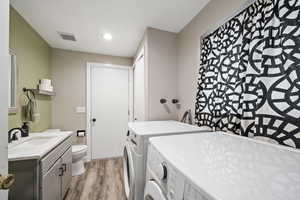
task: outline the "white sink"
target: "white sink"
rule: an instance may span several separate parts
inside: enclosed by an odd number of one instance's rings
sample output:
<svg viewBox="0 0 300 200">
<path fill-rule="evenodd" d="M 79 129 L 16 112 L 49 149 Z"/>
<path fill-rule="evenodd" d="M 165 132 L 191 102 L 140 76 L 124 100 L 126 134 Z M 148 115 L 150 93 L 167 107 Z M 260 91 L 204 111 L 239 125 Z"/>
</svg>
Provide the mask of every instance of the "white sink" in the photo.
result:
<svg viewBox="0 0 300 200">
<path fill-rule="evenodd" d="M 52 139 L 56 137 L 57 136 L 49 136 L 45 137 L 34 137 L 29 139 L 22 143 L 20 144 L 23 145 L 32 145 L 36 146 L 38 145 L 42 145 L 48 142 Z"/>
<path fill-rule="evenodd" d="M 29 135 L 29 137 L 22 138 L 18 139 L 20 140 L 14 141 L 8 145 L 8 157 L 9 161 L 23 160 L 34 159 L 39 159 L 46 155 L 49 152 L 63 141 L 68 137 L 72 136 L 72 132 L 54 132 L 48 133 L 44 132 L 46 133 L 33 133 Z"/>
<path fill-rule="evenodd" d="M 27 138 L 22 141 L 17 142 L 10 145 L 9 145 L 8 149 L 8 153 L 14 153 L 20 151 L 25 151 L 29 149 L 36 148 L 38 148 L 45 145 L 57 137 L 58 136 L 40 136 L 36 137 L 33 137 Z"/>
</svg>

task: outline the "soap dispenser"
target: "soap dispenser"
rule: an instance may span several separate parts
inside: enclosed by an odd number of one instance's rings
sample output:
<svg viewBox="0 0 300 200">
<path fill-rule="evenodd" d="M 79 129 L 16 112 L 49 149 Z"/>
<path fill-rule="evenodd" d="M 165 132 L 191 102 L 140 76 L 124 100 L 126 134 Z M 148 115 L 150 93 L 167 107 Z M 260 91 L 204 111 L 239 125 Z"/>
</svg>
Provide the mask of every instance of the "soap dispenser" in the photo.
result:
<svg viewBox="0 0 300 200">
<path fill-rule="evenodd" d="M 24 137 L 28 137 L 29 135 L 29 127 L 27 123 L 28 122 L 24 122 L 21 128 L 22 132 L 22 135 L 20 136 Z"/>
</svg>

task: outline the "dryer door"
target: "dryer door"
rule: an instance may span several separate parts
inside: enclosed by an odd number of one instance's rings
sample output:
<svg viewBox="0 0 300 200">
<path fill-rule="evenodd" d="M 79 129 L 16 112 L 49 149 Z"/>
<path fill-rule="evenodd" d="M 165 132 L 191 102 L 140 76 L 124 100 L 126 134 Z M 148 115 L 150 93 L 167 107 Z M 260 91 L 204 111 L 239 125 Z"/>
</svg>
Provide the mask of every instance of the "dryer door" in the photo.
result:
<svg viewBox="0 0 300 200">
<path fill-rule="evenodd" d="M 146 185 L 145 194 L 145 196 L 144 200 L 165 200 L 168 198 L 166 198 L 158 184 L 153 180 L 149 180 Z"/>
<path fill-rule="evenodd" d="M 133 161 L 132 152 L 129 144 L 126 144 L 123 151 L 123 177 L 125 193 L 128 200 L 132 200 L 133 198 L 135 186 L 135 182 L 134 165 Z"/>
</svg>

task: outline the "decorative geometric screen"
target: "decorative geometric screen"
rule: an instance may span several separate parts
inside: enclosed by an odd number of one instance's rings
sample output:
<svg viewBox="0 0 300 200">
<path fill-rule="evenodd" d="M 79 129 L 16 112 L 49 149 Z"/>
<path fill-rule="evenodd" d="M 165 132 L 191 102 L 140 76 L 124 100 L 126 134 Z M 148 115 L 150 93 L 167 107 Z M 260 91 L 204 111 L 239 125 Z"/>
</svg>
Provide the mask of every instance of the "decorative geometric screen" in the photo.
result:
<svg viewBox="0 0 300 200">
<path fill-rule="evenodd" d="M 271 138 L 284 145 L 300 148 L 300 0 L 258 0 L 253 4 L 202 40 L 201 57 L 201 63 L 199 71 L 198 89 L 196 103 L 196 123 L 200 126 L 205 126 L 245 136 L 262 136 Z"/>
</svg>

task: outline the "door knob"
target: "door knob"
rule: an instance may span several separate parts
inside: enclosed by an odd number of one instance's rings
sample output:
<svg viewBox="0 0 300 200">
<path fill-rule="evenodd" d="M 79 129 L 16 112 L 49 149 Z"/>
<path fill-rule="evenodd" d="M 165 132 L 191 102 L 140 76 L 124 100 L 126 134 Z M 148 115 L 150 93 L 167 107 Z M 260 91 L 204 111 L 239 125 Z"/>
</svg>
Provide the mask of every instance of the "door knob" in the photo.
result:
<svg viewBox="0 0 300 200">
<path fill-rule="evenodd" d="M 96 118 L 94 118 L 93 117 L 92 122 L 96 122 Z"/>
<path fill-rule="evenodd" d="M 8 189 L 12 186 L 15 181 L 15 176 L 13 174 L 9 174 L 5 176 L 2 176 L 0 173 L 0 189 L 4 190 Z"/>
</svg>

